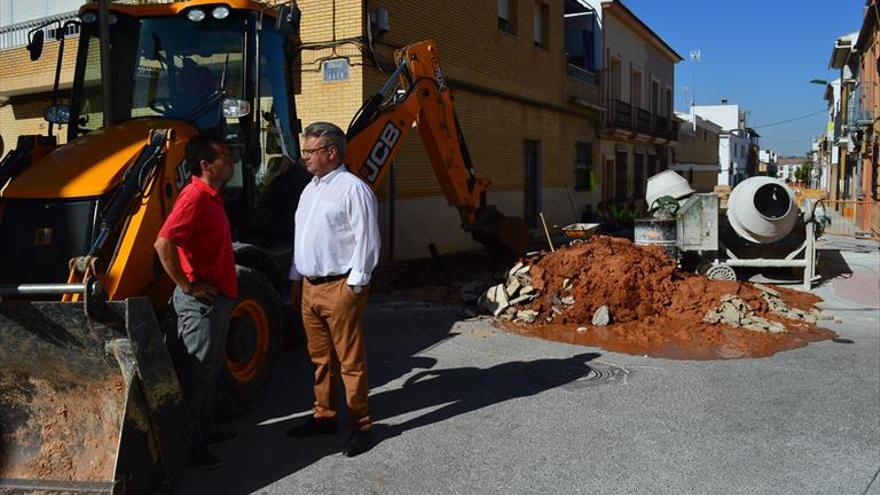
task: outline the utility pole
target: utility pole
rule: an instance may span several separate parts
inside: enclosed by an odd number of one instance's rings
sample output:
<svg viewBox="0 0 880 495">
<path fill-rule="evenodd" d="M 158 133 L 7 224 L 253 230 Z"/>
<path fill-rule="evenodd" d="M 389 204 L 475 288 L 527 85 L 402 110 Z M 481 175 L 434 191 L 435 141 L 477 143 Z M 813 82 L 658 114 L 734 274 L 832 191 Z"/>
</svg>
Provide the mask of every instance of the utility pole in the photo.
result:
<svg viewBox="0 0 880 495">
<path fill-rule="evenodd" d="M 692 49 L 690 52 L 690 57 L 692 69 L 691 103 L 691 110 L 693 130 L 696 133 L 697 124 L 695 110 L 696 84 L 696 65 L 701 59 L 701 53 L 700 49 Z"/>
</svg>

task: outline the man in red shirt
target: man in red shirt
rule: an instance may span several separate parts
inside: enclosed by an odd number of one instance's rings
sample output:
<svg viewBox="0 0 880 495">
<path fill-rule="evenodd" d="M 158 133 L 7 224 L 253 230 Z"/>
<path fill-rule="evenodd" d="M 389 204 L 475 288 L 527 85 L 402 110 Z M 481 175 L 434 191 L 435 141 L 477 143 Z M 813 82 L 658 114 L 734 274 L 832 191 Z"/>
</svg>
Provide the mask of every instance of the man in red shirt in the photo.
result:
<svg viewBox="0 0 880 495">
<path fill-rule="evenodd" d="M 188 169 L 192 174 L 192 181 L 183 188 L 159 233 L 154 245 L 164 269 L 176 285 L 173 296 L 173 304 L 178 317 L 178 336 L 186 351 L 186 359 L 180 366 L 182 385 L 190 406 L 193 425 L 189 462 L 192 467 L 210 469 L 221 467 L 224 463 L 207 451 L 206 445 L 224 443 L 237 439 L 237 434 L 218 430 L 212 421 L 211 406 L 218 371 L 223 362 L 226 339 L 238 289 L 232 245 L 230 224 L 226 215 L 221 189 L 232 176 L 235 164 L 227 147 L 221 142 L 205 136 L 196 136 L 188 142 L 186 152 Z"/>
</svg>

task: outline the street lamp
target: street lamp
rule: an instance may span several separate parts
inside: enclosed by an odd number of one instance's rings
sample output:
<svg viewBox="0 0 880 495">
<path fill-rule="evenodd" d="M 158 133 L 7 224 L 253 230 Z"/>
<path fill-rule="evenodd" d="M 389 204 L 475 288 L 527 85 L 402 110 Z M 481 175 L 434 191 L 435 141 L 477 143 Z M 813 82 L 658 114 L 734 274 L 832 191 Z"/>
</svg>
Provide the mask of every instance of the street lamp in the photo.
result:
<svg viewBox="0 0 880 495">
<path fill-rule="evenodd" d="M 828 85 L 829 83 L 829 81 L 821 79 L 813 79 L 809 81 L 812 84 L 824 85 Z"/>
</svg>

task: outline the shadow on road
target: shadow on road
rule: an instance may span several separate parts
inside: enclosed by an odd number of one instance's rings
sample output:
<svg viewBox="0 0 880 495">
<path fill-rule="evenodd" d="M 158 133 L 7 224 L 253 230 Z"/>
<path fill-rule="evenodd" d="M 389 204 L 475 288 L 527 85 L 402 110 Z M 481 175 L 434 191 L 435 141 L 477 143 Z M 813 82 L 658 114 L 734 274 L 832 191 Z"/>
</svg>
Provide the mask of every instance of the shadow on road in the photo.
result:
<svg viewBox="0 0 880 495">
<path fill-rule="evenodd" d="M 257 491 L 329 455 L 339 455 L 349 432 L 306 439 L 293 440 L 284 436 L 287 430 L 302 421 L 311 411 L 313 398 L 312 387 L 312 369 L 303 345 L 283 350 L 274 374 L 261 402 L 255 410 L 227 424 L 226 428 L 238 432 L 241 436 L 237 442 L 211 450 L 227 464 L 217 471 L 187 471 L 175 485 L 173 492 L 179 494 L 242 494 Z M 461 317 L 460 309 L 452 307 L 442 310 L 427 308 L 423 311 L 403 310 L 399 307 L 388 308 L 378 296 L 368 307 L 365 322 L 370 386 L 374 389 L 418 369 L 431 369 L 437 360 L 417 354 L 459 335 L 451 329 Z M 340 425 L 346 425 L 345 413 L 341 410 Z M 339 404 L 345 403 L 341 396 Z"/>
<path fill-rule="evenodd" d="M 406 431 L 439 422 L 495 404 L 522 397 L 530 396 L 565 385 L 587 375 L 592 369 L 587 363 L 599 357 L 599 353 L 585 353 L 562 359 L 543 359 L 502 363 L 489 368 L 479 368 L 471 367 L 420 371 L 407 379 L 402 387 L 382 392 L 371 397 L 372 410 L 378 421 L 373 427 L 378 440 L 384 440 L 401 434 Z M 397 416 L 441 405 L 438 409 L 402 422 L 389 424 L 388 420 Z"/>
<path fill-rule="evenodd" d="M 823 249 L 818 251 L 818 260 L 817 271 L 821 278 L 821 284 L 825 284 L 834 279 L 839 278 L 847 278 L 853 275 L 852 269 L 843 257 L 840 250 L 827 250 Z"/>
</svg>

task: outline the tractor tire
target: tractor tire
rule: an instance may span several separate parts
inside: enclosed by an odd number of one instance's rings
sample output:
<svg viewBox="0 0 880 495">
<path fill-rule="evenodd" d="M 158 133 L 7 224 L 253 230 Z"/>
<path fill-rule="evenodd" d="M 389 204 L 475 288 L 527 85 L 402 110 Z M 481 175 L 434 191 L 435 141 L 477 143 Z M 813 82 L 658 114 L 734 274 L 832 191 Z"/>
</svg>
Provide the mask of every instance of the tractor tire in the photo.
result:
<svg viewBox="0 0 880 495">
<path fill-rule="evenodd" d="M 282 321 L 278 297 L 274 289 L 262 273 L 254 269 L 238 265 L 236 269 L 238 280 L 239 296 L 234 307 L 227 340 L 225 362 L 221 371 L 214 402 L 215 410 L 220 417 L 232 417 L 245 413 L 254 407 L 273 372 L 281 346 Z"/>
</svg>

